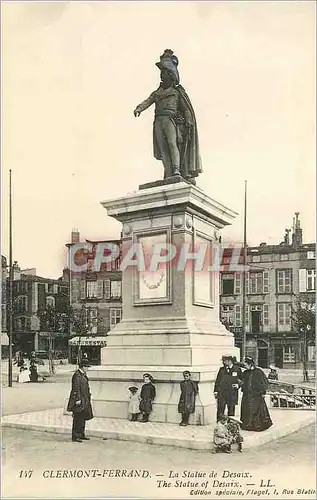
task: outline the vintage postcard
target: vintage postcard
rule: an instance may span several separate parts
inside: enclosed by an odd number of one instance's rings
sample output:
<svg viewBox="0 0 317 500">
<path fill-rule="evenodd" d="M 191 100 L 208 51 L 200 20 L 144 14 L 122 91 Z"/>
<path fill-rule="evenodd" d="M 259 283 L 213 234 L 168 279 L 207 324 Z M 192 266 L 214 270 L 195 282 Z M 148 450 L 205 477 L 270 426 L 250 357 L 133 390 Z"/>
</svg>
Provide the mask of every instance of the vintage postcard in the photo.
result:
<svg viewBox="0 0 317 500">
<path fill-rule="evenodd" d="M 2 186 L 1 371 L 2 413 L 1 495 L 3 499 L 178 498 L 309 500 L 316 497 L 315 428 L 316 395 L 315 346 L 316 254 L 315 217 L 315 1 L 206 1 L 1 1 L 2 43 Z"/>
</svg>

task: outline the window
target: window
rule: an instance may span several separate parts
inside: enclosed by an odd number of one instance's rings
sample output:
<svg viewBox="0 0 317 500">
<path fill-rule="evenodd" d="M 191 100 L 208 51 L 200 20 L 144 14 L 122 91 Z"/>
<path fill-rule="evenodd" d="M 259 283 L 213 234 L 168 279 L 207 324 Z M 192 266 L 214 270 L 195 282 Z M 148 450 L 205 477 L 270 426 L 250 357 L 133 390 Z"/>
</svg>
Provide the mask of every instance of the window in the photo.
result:
<svg viewBox="0 0 317 500">
<path fill-rule="evenodd" d="M 72 280 L 71 283 L 71 301 L 72 303 L 76 303 L 79 297 L 79 280 Z"/>
<path fill-rule="evenodd" d="M 26 293 L 27 291 L 28 283 L 25 281 L 19 281 L 18 284 L 17 288 L 19 293 Z"/>
<path fill-rule="evenodd" d="M 291 304 L 280 303 L 279 305 L 278 303 L 278 326 L 281 327 L 290 326 L 291 324 Z"/>
<path fill-rule="evenodd" d="M 121 292 L 121 281 L 111 281 L 111 298 L 117 298 L 117 299 L 121 298 L 122 293 Z"/>
<path fill-rule="evenodd" d="M 97 298 L 97 281 L 87 281 L 86 284 L 86 297 L 89 298 Z"/>
<path fill-rule="evenodd" d="M 237 327 L 241 327 L 242 325 L 242 321 L 241 306 L 239 305 L 235 305 L 234 308 L 234 326 Z"/>
<path fill-rule="evenodd" d="M 98 311 L 96 307 L 88 307 L 86 312 L 87 314 L 86 318 L 87 324 L 87 328 L 89 332 L 94 334 L 97 333 L 98 321 Z"/>
<path fill-rule="evenodd" d="M 49 307 L 54 308 L 55 306 L 55 298 L 51 296 L 47 296 L 49 297 L 46 297 L 46 307 Z"/>
<path fill-rule="evenodd" d="M 48 283 L 48 288 L 47 286 L 48 293 L 54 293 L 54 284 L 52 283 Z"/>
<path fill-rule="evenodd" d="M 263 293 L 269 293 L 270 288 L 269 287 L 270 282 L 269 279 L 269 273 L 268 271 L 264 271 L 263 274 Z"/>
<path fill-rule="evenodd" d="M 122 309 L 120 308 L 110 308 L 110 328 L 111 330 L 121 321 L 122 317 Z"/>
<path fill-rule="evenodd" d="M 315 269 L 309 270 L 303 269 L 299 269 L 299 292 L 315 291 L 316 289 L 316 271 Z"/>
<path fill-rule="evenodd" d="M 27 331 L 29 328 L 29 323 L 28 318 L 24 317 L 19 317 L 21 318 L 17 318 L 15 324 L 17 330 L 20 331 Z"/>
<path fill-rule="evenodd" d="M 223 274 L 222 277 L 222 295 L 234 295 L 234 275 L 233 273 L 231 274 Z"/>
<path fill-rule="evenodd" d="M 110 299 L 111 295 L 111 283 L 109 279 L 108 279 L 104 281 L 104 296 L 106 299 Z"/>
<path fill-rule="evenodd" d="M 295 362 L 295 350 L 293 346 L 284 346 L 283 349 L 283 362 L 287 363 L 288 362 Z"/>
<path fill-rule="evenodd" d="M 232 305 L 223 305 L 221 308 L 221 319 L 225 324 L 229 326 L 233 326 L 234 324 L 234 306 Z"/>
<path fill-rule="evenodd" d="M 280 254 L 280 259 L 281 261 L 285 261 L 289 260 L 289 255 L 287 254 Z"/>
<path fill-rule="evenodd" d="M 241 293 L 241 273 L 235 273 L 234 288 L 234 293 L 238 295 Z"/>
<path fill-rule="evenodd" d="M 316 289 L 316 270 L 314 269 L 312 270 L 307 270 L 306 278 L 307 282 L 307 291 L 315 291 Z"/>
<path fill-rule="evenodd" d="M 252 262 L 257 263 L 261 261 L 261 259 L 260 255 L 253 255 L 252 258 Z"/>
<path fill-rule="evenodd" d="M 25 296 L 21 296 L 16 299 L 16 311 L 19 312 L 26 312 L 27 310 L 27 297 Z"/>
<path fill-rule="evenodd" d="M 291 293 L 292 289 L 292 270 L 278 270 L 277 273 L 277 293 Z"/>
<path fill-rule="evenodd" d="M 308 251 L 307 254 L 307 259 L 312 260 L 310 259 L 315 259 L 316 255 L 316 252 L 314 251 Z"/>
<path fill-rule="evenodd" d="M 263 273 L 261 272 L 253 272 L 249 273 L 249 293 L 252 294 L 259 294 L 263 293 Z"/>
</svg>

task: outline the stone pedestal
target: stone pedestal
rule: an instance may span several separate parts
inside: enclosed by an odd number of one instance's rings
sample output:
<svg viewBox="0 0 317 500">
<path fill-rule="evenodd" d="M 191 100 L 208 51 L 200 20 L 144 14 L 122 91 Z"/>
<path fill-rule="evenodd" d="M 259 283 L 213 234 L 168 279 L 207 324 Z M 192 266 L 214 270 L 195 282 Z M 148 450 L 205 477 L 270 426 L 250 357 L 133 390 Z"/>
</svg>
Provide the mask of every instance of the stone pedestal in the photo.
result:
<svg viewBox="0 0 317 500">
<path fill-rule="evenodd" d="M 143 188 L 137 192 L 121 198 L 102 203 L 109 215 L 123 223 L 123 273 L 122 277 L 123 319 L 108 335 L 106 348 L 102 348 L 101 367 L 90 368 L 89 374 L 92 390 L 95 415 L 116 418 L 128 418 L 128 387 L 133 384 L 141 387 L 143 373 L 148 372 L 153 376 L 157 394 L 150 420 L 161 422 L 179 422 L 180 416 L 177 411 L 180 389 L 179 385 L 184 370 L 190 370 L 193 379 L 199 383 L 199 394 L 196 401 L 196 410 L 189 422 L 200 425 L 212 423 L 215 419 L 213 384 L 223 354 L 232 354 L 239 358 L 239 351 L 234 346 L 234 338 L 219 321 L 219 265 L 211 258 L 217 245 L 220 229 L 231 223 L 236 214 L 208 196 L 199 188 L 185 182 Z M 153 248 L 159 256 L 159 245 L 173 245 L 165 247 L 176 253 L 173 261 L 162 263 L 154 271 Z M 202 256 L 203 269 L 194 259 L 184 258 L 188 251 Z M 131 261 L 132 254 L 136 251 L 136 259 Z M 138 260 L 139 270 L 134 265 Z"/>
</svg>

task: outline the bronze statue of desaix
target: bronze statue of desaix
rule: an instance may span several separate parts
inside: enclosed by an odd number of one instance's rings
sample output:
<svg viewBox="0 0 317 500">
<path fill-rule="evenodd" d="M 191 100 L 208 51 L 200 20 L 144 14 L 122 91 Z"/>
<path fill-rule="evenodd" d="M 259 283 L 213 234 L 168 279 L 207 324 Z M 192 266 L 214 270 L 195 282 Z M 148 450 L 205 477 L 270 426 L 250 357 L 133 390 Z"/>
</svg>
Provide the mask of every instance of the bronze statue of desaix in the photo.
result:
<svg viewBox="0 0 317 500">
<path fill-rule="evenodd" d="M 166 49 L 156 65 L 160 70 L 161 81 L 159 87 L 149 97 L 136 107 L 133 114 L 137 117 L 146 109 L 155 103 L 155 116 L 153 128 L 153 137 L 154 157 L 164 163 L 164 179 L 175 177 L 181 177 L 187 181 L 195 184 L 195 179 L 202 171 L 195 114 L 189 98 L 185 90 L 180 84 L 180 79 L 178 69 L 178 59 L 170 49 Z"/>
</svg>

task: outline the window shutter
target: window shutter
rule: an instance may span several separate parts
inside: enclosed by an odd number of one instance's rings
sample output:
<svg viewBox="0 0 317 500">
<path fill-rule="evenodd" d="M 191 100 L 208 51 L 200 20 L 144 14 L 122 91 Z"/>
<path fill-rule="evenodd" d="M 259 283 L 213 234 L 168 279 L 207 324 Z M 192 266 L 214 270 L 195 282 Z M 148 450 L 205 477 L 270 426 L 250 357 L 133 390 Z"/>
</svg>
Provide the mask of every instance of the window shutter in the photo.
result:
<svg viewBox="0 0 317 500">
<path fill-rule="evenodd" d="M 80 283 L 80 297 L 81 299 L 85 299 L 86 297 L 86 281 L 84 280 L 83 279 Z"/>
<path fill-rule="evenodd" d="M 235 294 L 239 295 L 241 292 L 241 273 L 235 273 L 234 286 L 234 294 Z"/>
<path fill-rule="evenodd" d="M 269 306 L 268 304 L 264 304 L 263 307 L 263 326 L 265 327 L 269 326 Z"/>
<path fill-rule="evenodd" d="M 299 269 L 299 292 L 306 292 L 306 269 Z"/>
<path fill-rule="evenodd" d="M 269 293 L 269 273 L 268 271 L 264 271 L 263 274 L 263 293 Z"/>
<path fill-rule="evenodd" d="M 97 280 L 97 297 L 98 299 L 102 299 L 103 297 L 103 281 L 101 280 Z"/>
<path fill-rule="evenodd" d="M 245 283 L 245 293 L 248 294 L 250 293 L 249 288 L 249 273 L 245 273 L 244 275 Z"/>
<path fill-rule="evenodd" d="M 246 305 L 245 314 L 245 328 L 246 332 L 249 332 L 250 328 L 250 309 L 249 305 Z"/>
<path fill-rule="evenodd" d="M 71 302 L 73 303 L 77 302 L 78 298 L 78 285 L 77 280 L 72 280 L 71 283 Z"/>
<path fill-rule="evenodd" d="M 242 326 L 241 315 L 241 306 L 239 305 L 235 305 L 234 308 L 234 326 L 236 327 L 240 327 Z"/>
<path fill-rule="evenodd" d="M 111 296 L 110 289 L 110 280 L 108 279 L 104 281 L 104 296 L 106 299 L 110 299 L 110 294 Z"/>
<path fill-rule="evenodd" d="M 48 293 L 48 283 L 45 283 L 45 293 Z"/>
</svg>

